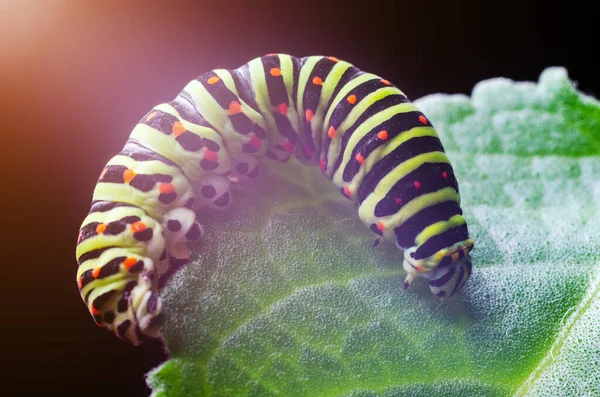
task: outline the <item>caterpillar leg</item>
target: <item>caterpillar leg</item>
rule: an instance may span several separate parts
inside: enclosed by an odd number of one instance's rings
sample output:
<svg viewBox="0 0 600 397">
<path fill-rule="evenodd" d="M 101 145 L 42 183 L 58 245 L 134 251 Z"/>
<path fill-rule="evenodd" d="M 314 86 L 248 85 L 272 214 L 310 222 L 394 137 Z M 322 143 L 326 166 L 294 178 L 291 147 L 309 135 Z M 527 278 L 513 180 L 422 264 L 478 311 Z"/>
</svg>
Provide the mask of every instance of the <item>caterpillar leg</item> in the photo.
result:
<svg viewBox="0 0 600 397">
<path fill-rule="evenodd" d="M 190 252 L 186 245 L 185 250 L 182 248 L 178 253 L 183 255 L 178 256 L 167 253 L 167 258 L 166 271 L 161 274 L 158 281 L 158 289 L 162 290 L 174 274 L 183 267 L 188 265 L 190 261 L 189 257 Z"/>
<path fill-rule="evenodd" d="M 470 256 L 467 255 L 462 258 L 445 266 L 440 266 L 429 275 L 428 276 L 428 281 L 430 289 L 433 294 L 443 298 L 454 298 L 466 283 L 470 276 L 472 271 L 472 264 Z"/>
<path fill-rule="evenodd" d="M 235 164 L 233 170 L 233 175 L 242 178 L 246 178 L 253 179 L 259 176 L 259 163 L 257 157 L 247 154 L 242 154 L 235 159 Z"/>
<path fill-rule="evenodd" d="M 407 275 L 403 284 L 403 288 L 406 289 L 408 289 L 411 285 L 415 279 L 415 275 L 412 273 L 407 273 Z"/>
<path fill-rule="evenodd" d="M 208 206 L 212 208 L 225 209 L 230 205 L 231 200 L 230 185 L 231 181 L 226 176 L 214 175 L 213 176 L 207 177 L 196 183 L 194 187 L 198 194 L 197 208 L 204 206 Z"/>
<path fill-rule="evenodd" d="M 161 257 L 160 265 L 157 266 L 158 272 L 158 276 L 160 277 L 172 268 L 171 264 L 172 262 L 171 258 L 187 263 L 189 257 L 190 251 L 187 243 L 198 240 L 202 235 L 202 229 L 193 210 L 183 207 L 170 210 L 165 216 L 163 226 L 167 243 L 166 249 L 164 253 Z"/>
</svg>

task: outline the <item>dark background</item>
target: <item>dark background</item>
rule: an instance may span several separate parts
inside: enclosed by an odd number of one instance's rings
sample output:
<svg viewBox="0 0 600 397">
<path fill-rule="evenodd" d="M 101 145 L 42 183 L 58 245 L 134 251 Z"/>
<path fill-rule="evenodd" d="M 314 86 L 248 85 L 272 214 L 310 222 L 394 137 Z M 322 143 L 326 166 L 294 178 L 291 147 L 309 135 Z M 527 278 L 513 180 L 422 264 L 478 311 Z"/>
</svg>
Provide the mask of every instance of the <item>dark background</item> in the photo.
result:
<svg viewBox="0 0 600 397">
<path fill-rule="evenodd" d="M 94 325 L 76 289 L 74 248 L 79 225 L 88 211 L 94 184 L 105 162 L 122 147 L 132 127 L 153 105 L 172 99 L 190 79 L 213 68 L 233 68 L 267 52 L 284 52 L 299 56 L 315 54 L 336 56 L 394 82 L 412 99 L 436 92 L 468 94 L 478 80 L 501 76 L 522 80 L 536 80 L 545 66 L 564 65 L 581 90 L 594 95 L 600 94 L 599 63 L 593 57 L 598 48 L 598 12 L 573 0 L 555 8 L 548 2 L 419 1 L 401 2 L 256 1 L 188 2 L 117 2 L 73 0 L 0 0 L 0 207 L 2 216 L 0 309 L 1 391 L 19 387 L 23 396 L 33 391 L 73 391 L 79 395 L 147 395 L 143 374 L 165 359 L 158 344 L 135 348 Z"/>
</svg>

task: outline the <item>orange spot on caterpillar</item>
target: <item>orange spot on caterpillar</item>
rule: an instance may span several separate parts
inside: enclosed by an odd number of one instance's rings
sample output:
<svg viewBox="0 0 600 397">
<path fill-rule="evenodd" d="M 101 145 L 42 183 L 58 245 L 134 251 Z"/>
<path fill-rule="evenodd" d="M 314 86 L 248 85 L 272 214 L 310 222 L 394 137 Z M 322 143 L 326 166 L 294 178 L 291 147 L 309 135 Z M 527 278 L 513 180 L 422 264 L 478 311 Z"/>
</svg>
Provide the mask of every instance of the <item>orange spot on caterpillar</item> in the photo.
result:
<svg viewBox="0 0 600 397">
<path fill-rule="evenodd" d="M 104 168 L 99 177 L 99 181 L 102 181 L 108 170 L 107 168 Z"/>
<path fill-rule="evenodd" d="M 328 130 L 328 134 L 329 138 L 333 139 L 336 133 L 336 131 L 334 127 L 332 126 L 330 126 Z"/>
<path fill-rule="evenodd" d="M 251 141 L 247 142 L 252 146 L 257 149 L 261 147 L 262 143 L 260 139 L 255 135 L 249 140 Z"/>
<path fill-rule="evenodd" d="M 448 175 L 447 172 L 444 171 L 442 174 L 442 178 L 444 179 L 448 179 Z"/>
<path fill-rule="evenodd" d="M 77 284 L 79 289 L 82 289 L 82 281 L 81 277 L 78 277 L 77 280 Z"/>
<path fill-rule="evenodd" d="M 92 314 L 97 315 L 101 314 L 100 313 L 98 309 L 96 309 L 93 305 L 89 307 L 91 307 L 91 310 Z M 101 326 L 98 322 L 97 324 L 100 326 Z"/>
<path fill-rule="evenodd" d="M 107 226 L 105 223 L 101 223 L 97 225 L 96 230 L 96 234 L 100 235 L 101 234 L 106 230 Z"/>
<path fill-rule="evenodd" d="M 351 187 L 345 186 L 343 189 L 344 193 L 348 198 L 352 198 L 352 194 L 350 188 Z"/>
<path fill-rule="evenodd" d="M 309 110 L 306 110 L 305 115 L 306 121 L 309 122 L 311 121 L 314 115 L 313 111 L 311 109 L 307 109 Z"/>
<path fill-rule="evenodd" d="M 347 99 L 348 102 L 353 105 L 355 104 L 357 99 L 356 95 L 353 94 L 353 95 L 348 96 Z"/>
<path fill-rule="evenodd" d="M 334 62 L 339 62 L 339 59 L 335 57 L 331 56 L 329 56 L 326 58 Z"/>
<path fill-rule="evenodd" d="M 147 122 L 154 118 L 157 114 L 157 112 L 154 112 L 150 113 L 147 117 L 145 121 Z"/>
<path fill-rule="evenodd" d="M 323 85 L 323 81 L 319 76 L 318 78 L 317 76 L 312 79 L 312 83 L 316 85 Z"/>
<path fill-rule="evenodd" d="M 290 153 L 294 151 L 294 144 L 292 144 L 289 140 L 285 140 L 281 145 L 284 149 L 285 151 L 290 152 Z"/>
<path fill-rule="evenodd" d="M 388 86 L 392 84 L 388 81 L 389 80 L 384 79 L 383 80 L 382 78 L 381 83 Z"/>
<path fill-rule="evenodd" d="M 361 153 L 357 153 L 355 157 L 358 163 L 362 165 L 364 162 L 364 158 Z"/>
<path fill-rule="evenodd" d="M 419 120 L 421 123 L 426 125 L 428 122 L 427 118 L 425 118 L 425 117 L 421 115 L 420 117 L 419 115 Z"/>
<path fill-rule="evenodd" d="M 395 201 L 397 204 L 402 204 L 402 202 L 401 198 L 396 198 Z"/>
<path fill-rule="evenodd" d="M 270 70 L 270 74 L 275 77 L 278 77 L 282 75 L 282 73 L 281 69 L 277 68 L 271 68 Z"/>
<path fill-rule="evenodd" d="M 83 235 L 82 234 L 82 230 L 80 230 L 78 234 L 77 242 L 78 244 L 81 240 Z"/>
<path fill-rule="evenodd" d="M 418 272 L 423 272 L 424 270 L 423 265 L 418 265 L 417 264 L 416 269 Z"/>
<path fill-rule="evenodd" d="M 180 121 L 176 121 L 173 125 L 172 130 L 172 134 L 176 137 L 180 135 L 184 132 L 186 131 L 186 129 Z"/>
<path fill-rule="evenodd" d="M 204 158 L 209 161 L 216 162 L 217 162 L 218 158 L 218 153 L 207 149 L 204 152 Z"/>
<path fill-rule="evenodd" d="M 93 270 L 92 275 L 94 278 L 98 278 L 99 274 L 101 270 L 101 267 L 97 267 Z"/>
<path fill-rule="evenodd" d="M 265 54 L 265 56 L 273 56 L 278 54 L 275 53 L 267 53 L 269 54 Z"/>
<path fill-rule="evenodd" d="M 320 167 L 320 169 L 323 173 L 325 169 L 325 163 L 324 159 L 320 159 L 319 165 Z"/>
<path fill-rule="evenodd" d="M 280 104 L 276 106 L 277 111 L 281 114 L 285 116 L 286 114 L 287 116 L 288 106 L 286 103 L 280 103 Z"/>
<path fill-rule="evenodd" d="M 228 111 L 230 115 L 232 115 L 237 114 L 242 112 L 241 104 L 240 103 L 236 101 L 232 101 L 229 106 Z"/>
<path fill-rule="evenodd" d="M 136 175 L 136 171 L 135 173 L 132 169 L 128 169 L 124 171 L 123 176 L 124 183 L 129 183 Z"/>
<path fill-rule="evenodd" d="M 376 224 L 378 230 L 382 232 L 385 230 L 385 226 L 381 221 Z"/>
<path fill-rule="evenodd" d="M 136 258 L 132 257 L 129 257 L 124 260 L 123 264 L 124 268 L 128 270 L 135 265 L 138 261 Z"/>
<path fill-rule="evenodd" d="M 216 83 L 221 80 L 220 79 L 219 77 L 213 76 L 214 77 L 210 77 L 207 81 L 207 83 L 211 85 Z"/>
<path fill-rule="evenodd" d="M 144 222 L 140 221 L 139 221 L 132 223 L 130 226 L 130 230 L 134 233 L 140 232 L 146 229 L 147 227 Z"/>
<path fill-rule="evenodd" d="M 381 130 L 377 135 L 378 138 L 382 140 L 384 140 L 388 139 L 388 132 L 385 130 Z"/>
<path fill-rule="evenodd" d="M 162 194 L 169 194 L 174 192 L 175 190 L 175 188 L 173 184 L 169 183 L 161 183 L 159 187 L 159 192 Z"/>
<path fill-rule="evenodd" d="M 311 158 L 314 152 L 313 151 L 309 146 L 304 146 L 304 153 L 307 158 Z"/>
<path fill-rule="evenodd" d="M 418 181 L 414 181 L 414 187 L 418 189 L 419 188 L 421 187 L 421 183 Z"/>
</svg>

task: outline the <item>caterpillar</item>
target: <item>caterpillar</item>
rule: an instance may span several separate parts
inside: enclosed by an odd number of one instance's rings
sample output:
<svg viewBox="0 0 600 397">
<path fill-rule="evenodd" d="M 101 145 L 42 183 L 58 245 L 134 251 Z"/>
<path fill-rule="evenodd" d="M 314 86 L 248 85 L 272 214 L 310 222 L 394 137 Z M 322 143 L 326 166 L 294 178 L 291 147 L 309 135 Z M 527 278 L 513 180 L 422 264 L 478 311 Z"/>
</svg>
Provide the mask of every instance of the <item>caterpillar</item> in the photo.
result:
<svg viewBox="0 0 600 397">
<path fill-rule="evenodd" d="M 348 62 L 329 56 L 296 57 L 285 54 L 267 54 L 233 70 L 217 69 L 201 75 L 187 84 L 173 101 L 155 106 L 135 126 L 122 150 L 108 162 L 101 173 L 94 191 L 91 208 L 80 229 L 76 249 L 78 289 L 95 322 L 134 344 L 158 336 L 163 305 L 157 293 L 168 272 L 187 263 L 189 256 L 188 243 L 199 239 L 203 232 L 194 212 L 202 207 L 225 209 L 232 203 L 230 184 L 232 179 L 258 177 L 260 156 L 286 163 L 293 155 L 301 164 L 319 166 L 322 174 L 334 184 L 343 195 L 357 204 L 359 218 L 381 239 L 392 240 L 403 252 L 403 267 L 407 273 L 403 287 L 408 288 L 416 277 L 426 278 L 433 294 L 445 298 L 454 297 L 467 282 L 472 270 L 469 253 L 474 246 L 461 208 L 458 184 L 452 166 L 430 121 L 399 89 L 383 78 L 360 70 Z"/>
</svg>

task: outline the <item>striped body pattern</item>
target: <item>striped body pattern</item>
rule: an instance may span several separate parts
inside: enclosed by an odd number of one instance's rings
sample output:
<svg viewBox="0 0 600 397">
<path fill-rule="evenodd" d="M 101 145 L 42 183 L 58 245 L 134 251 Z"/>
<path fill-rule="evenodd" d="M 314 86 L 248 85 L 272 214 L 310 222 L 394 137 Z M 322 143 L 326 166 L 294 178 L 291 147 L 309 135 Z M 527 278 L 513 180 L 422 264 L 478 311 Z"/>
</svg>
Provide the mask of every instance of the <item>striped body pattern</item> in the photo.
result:
<svg viewBox="0 0 600 397">
<path fill-rule="evenodd" d="M 157 292 L 168 273 L 188 262 L 189 254 L 188 243 L 201 238 L 202 230 L 194 212 L 203 206 L 222 210 L 232 204 L 229 184 L 237 178 L 255 178 L 259 175 L 258 159 L 263 156 L 284 163 L 294 155 L 302 164 L 319 166 L 323 175 L 333 183 L 343 195 L 357 204 L 359 217 L 378 237 L 395 242 L 404 252 L 402 265 L 407 272 L 405 288 L 417 277 L 426 277 L 433 293 L 446 298 L 457 294 L 471 275 L 470 252 L 473 246 L 460 205 L 459 189 L 451 164 L 431 123 L 398 88 L 379 76 L 361 71 L 349 63 L 333 57 L 315 56 L 299 58 L 284 54 L 267 54 L 233 70 L 217 69 L 204 74 L 187 84 L 173 101 L 156 106 L 145 115 L 133 130 L 123 149 L 103 169 L 93 194 L 92 206 L 80 229 L 76 253 L 78 263 L 77 282 L 82 297 L 97 324 L 136 344 L 146 337 L 158 337 L 162 304 Z"/>
</svg>

